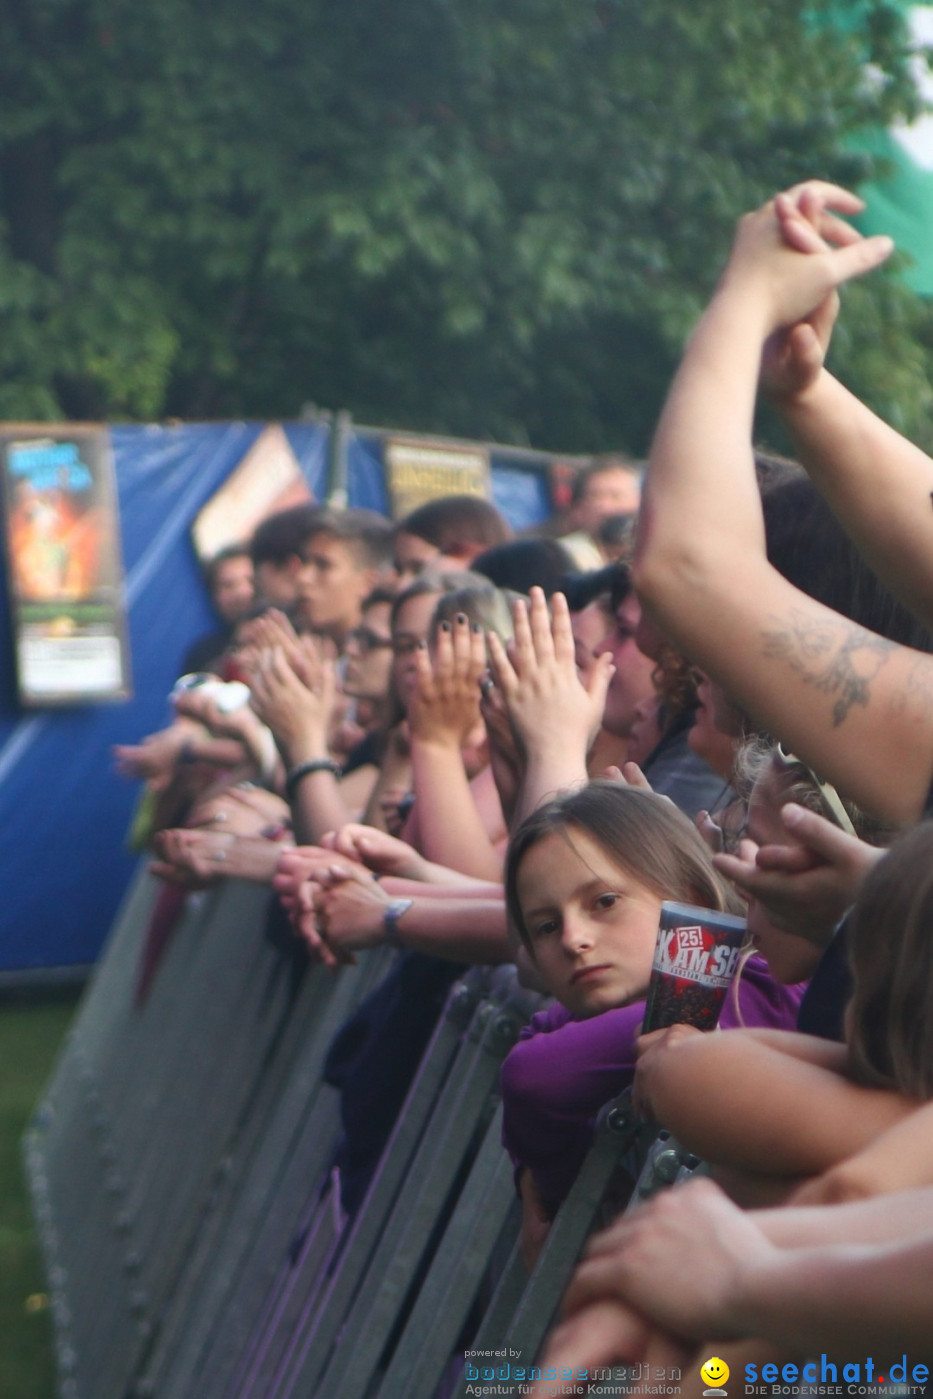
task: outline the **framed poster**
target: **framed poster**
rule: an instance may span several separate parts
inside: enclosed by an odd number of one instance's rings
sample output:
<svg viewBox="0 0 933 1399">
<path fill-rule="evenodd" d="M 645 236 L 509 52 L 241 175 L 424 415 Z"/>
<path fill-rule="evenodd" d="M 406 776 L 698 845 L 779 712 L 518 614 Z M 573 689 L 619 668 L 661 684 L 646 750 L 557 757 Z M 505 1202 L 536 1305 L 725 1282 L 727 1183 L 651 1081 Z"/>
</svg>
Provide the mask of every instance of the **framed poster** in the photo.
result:
<svg viewBox="0 0 933 1399">
<path fill-rule="evenodd" d="M 7 568 L 19 696 L 24 706 L 48 706 L 127 698 L 131 692 L 118 510 L 112 452 L 107 429 L 100 427 L 4 424 L 0 426 L 0 475 L 2 479 Z"/>
<path fill-rule="evenodd" d="M 490 462 L 488 450 L 480 446 L 437 441 L 388 438 L 384 447 L 387 483 L 393 518 L 398 519 L 426 501 L 449 495 L 472 495 L 489 498 L 491 490 Z"/>
</svg>

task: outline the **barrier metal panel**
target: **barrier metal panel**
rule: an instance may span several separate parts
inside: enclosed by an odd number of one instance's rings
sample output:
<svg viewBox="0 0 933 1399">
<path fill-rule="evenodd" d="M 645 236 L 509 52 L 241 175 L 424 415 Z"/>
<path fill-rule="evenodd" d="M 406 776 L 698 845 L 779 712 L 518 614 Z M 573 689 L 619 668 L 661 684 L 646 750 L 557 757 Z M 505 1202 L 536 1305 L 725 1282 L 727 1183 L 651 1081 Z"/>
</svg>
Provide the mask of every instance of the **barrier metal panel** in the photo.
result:
<svg viewBox="0 0 933 1399">
<path fill-rule="evenodd" d="M 324 970 L 333 988 L 314 1022 L 307 1027 L 307 1037 L 261 1138 L 255 1142 L 255 1149 L 229 1210 L 222 1233 L 215 1238 L 206 1275 L 196 1295 L 185 1289 L 185 1306 L 173 1312 L 184 1321 L 174 1349 L 157 1356 L 150 1371 L 147 1391 L 168 1398 L 191 1392 L 204 1399 L 223 1392 L 257 1316 L 298 1231 L 309 1203 L 318 1197 L 340 1134 L 339 1095 L 321 1080 L 323 1063 L 332 1040 L 345 1019 L 386 973 L 394 954 L 381 948 L 354 967 L 343 968 L 337 977 Z"/>
<path fill-rule="evenodd" d="M 276 1399 L 319 1392 L 333 1399 L 363 1399 L 376 1376 L 382 1355 L 398 1321 L 446 1205 L 467 1161 L 478 1131 L 484 1132 L 490 1118 L 499 1065 L 528 1017 L 529 996 L 518 988 L 513 975 L 504 984 L 502 996 L 481 1003 L 468 1032 L 463 1059 L 464 1070 L 450 1095 L 445 1090 L 443 1121 L 432 1121 L 411 1169 L 411 1188 L 403 1193 L 387 1224 L 345 1323 L 334 1338 L 318 1336 L 318 1346 L 305 1348 L 300 1361 L 274 1392 Z M 319 1343 L 333 1340 L 326 1348 Z"/>
<path fill-rule="evenodd" d="M 310 1233 L 306 1249 L 283 1270 L 247 1348 L 231 1394 L 241 1399 L 268 1391 L 279 1368 L 298 1337 L 306 1336 L 313 1322 L 325 1336 L 343 1319 L 393 1206 L 409 1174 L 411 1162 L 462 1042 L 461 1038 L 484 995 L 491 989 L 491 971 L 476 967 L 453 987 L 360 1210 L 341 1239 L 337 1258 L 318 1259 L 315 1240 Z"/>
</svg>

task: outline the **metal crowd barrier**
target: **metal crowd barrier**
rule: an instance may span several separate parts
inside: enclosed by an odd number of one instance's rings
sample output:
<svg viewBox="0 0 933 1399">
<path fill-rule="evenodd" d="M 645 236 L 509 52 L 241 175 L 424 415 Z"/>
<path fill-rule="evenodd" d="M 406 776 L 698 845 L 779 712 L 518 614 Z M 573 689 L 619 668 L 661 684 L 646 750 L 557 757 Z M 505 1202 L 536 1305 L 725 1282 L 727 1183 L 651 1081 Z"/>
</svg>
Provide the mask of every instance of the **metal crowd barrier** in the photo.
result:
<svg viewBox="0 0 933 1399">
<path fill-rule="evenodd" d="M 432 1253 L 432 1243 L 452 1194 L 460 1195 L 429 1271 L 399 1345 L 415 1329 L 417 1345 L 427 1346 L 429 1333 L 417 1325 L 425 1307 L 431 1310 L 433 1328 L 439 1326 L 434 1290 L 441 1256 L 449 1251 L 448 1232 L 469 1216 L 475 1196 L 491 1189 L 480 1208 L 504 1215 L 512 1201 L 511 1168 L 501 1145 L 495 1105 L 499 1065 L 538 999 L 521 991 L 510 971 L 505 968 L 475 1012 L 436 1105 L 426 1124 L 402 1189 L 381 1230 L 347 1309 L 335 1306 L 334 1297 L 345 1280 L 335 1273 L 335 1286 L 315 1317 L 304 1317 L 296 1333 L 298 1345 L 268 1389 L 251 1388 L 248 1399 L 293 1399 L 317 1393 L 335 1399 L 363 1399 L 381 1379 L 383 1355 L 405 1317 L 406 1303 L 419 1282 L 419 1273 Z M 459 1269 L 460 1303 L 469 1307 L 487 1259 L 461 1253 L 453 1265 Z M 456 1187 L 470 1157 L 473 1163 L 461 1190 Z M 490 1158 L 500 1166 L 488 1179 Z M 404 1392 L 415 1393 L 409 1380 Z"/>
<path fill-rule="evenodd" d="M 177 1325 L 177 1303 L 194 1268 L 212 1252 L 200 1240 L 217 1232 L 232 1191 L 259 1150 L 290 1152 L 292 1135 L 305 1121 L 308 1098 L 320 1094 L 320 1068 L 331 1033 L 388 963 L 377 955 L 335 976 L 320 967 L 310 971 L 296 996 L 292 964 L 262 935 L 269 890 L 235 881 L 191 900 L 169 942 L 146 999 L 137 1005 L 134 990 L 156 889 L 144 874 L 132 888 L 24 1145 L 49 1283 L 62 1399 L 122 1399 L 126 1393 L 147 1393 L 150 1357 L 162 1354 L 164 1329 Z M 331 1102 L 329 1146 L 337 1142 L 336 1110 Z M 302 1067 L 307 1098 L 294 1101 Z M 326 1152 L 328 1136 L 323 1130 L 316 1145 Z M 286 1106 L 291 1120 L 279 1123 Z"/>
<path fill-rule="evenodd" d="M 338 974 L 316 967 L 298 980 L 285 954 L 262 935 L 269 892 L 235 881 L 190 901 L 141 1005 L 133 993 L 156 889 L 143 875 L 130 894 L 27 1139 L 26 1156 L 52 1295 L 61 1399 L 421 1399 L 467 1393 L 462 1351 L 507 1348 L 530 1366 L 547 1330 L 580 1249 L 620 1171 L 636 1178 L 649 1141 L 624 1095 L 604 1108 L 591 1152 L 554 1223 L 532 1277 L 526 1277 L 518 1251 L 519 1213 L 509 1160 L 500 1142 L 499 1066 L 539 999 L 521 990 L 512 968 L 474 969 L 454 986 L 361 1207 L 351 1221 L 343 1218 L 329 1169 L 340 1133 L 339 1096 L 321 1080 L 325 1052 L 340 1024 L 387 972 L 394 954 L 384 948 Z M 651 1181 L 666 1183 L 684 1163 L 673 1143 L 647 1153 Z"/>
<path fill-rule="evenodd" d="M 457 1078 L 448 1079 L 461 1047 L 461 1039 L 491 986 L 490 973 L 477 968 L 452 988 L 444 1010 L 359 1212 L 340 1241 L 340 1256 L 323 1260 L 319 1256 L 320 1217 L 317 1229 L 309 1229 L 305 1245 L 291 1265 L 283 1268 L 241 1356 L 230 1393 L 237 1394 L 263 1393 L 273 1387 L 282 1368 L 287 1368 L 296 1349 L 301 1349 L 303 1362 L 311 1366 L 315 1345 L 320 1352 L 342 1323 L 362 1279 L 391 1211 L 407 1181 L 414 1180 L 413 1159 L 428 1128 L 443 1088 L 448 1102 L 456 1100 Z"/>
<path fill-rule="evenodd" d="M 139 1395 L 215 1394 L 245 1329 L 249 1327 L 302 1225 L 308 1203 L 316 1201 L 340 1134 L 338 1093 L 320 1079 L 324 1058 L 335 1033 L 357 1003 L 373 989 L 394 956 L 384 949 L 361 960 L 358 968 L 343 968 L 337 977 L 325 970 L 316 973 L 309 993 L 325 985 L 326 1002 L 315 1011 L 300 1002 L 294 1020 L 302 1038 L 290 1070 L 248 1151 L 242 1152 L 237 1178 L 227 1182 L 226 1198 L 184 1283 L 171 1305 Z"/>
<path fill-rule="evenodd" d="M 515 1359 L 512 1368 L 531 1366 L 554 1319 L 562 1295 L 585 1240 L 597 1222 L 604 1200 L 621 1173 L 641 1179 L 639 1171 L 654 1138 L 654 1129 L 644 1127 L 632 1109 L 629 1089 L 601 1109 L 593 1143 L 568 1195 L 558 1211 L 530 1278 L 526 1275 L 517 1241 L 470 1348 L 480 1352 L 502 1350 Z M 519 1381 L 496 1379 L 502 1392 L 518 1393 Z M 464 1369 L 456 1399 L 466 1399 L 469 1382 Z"/>
</svg>

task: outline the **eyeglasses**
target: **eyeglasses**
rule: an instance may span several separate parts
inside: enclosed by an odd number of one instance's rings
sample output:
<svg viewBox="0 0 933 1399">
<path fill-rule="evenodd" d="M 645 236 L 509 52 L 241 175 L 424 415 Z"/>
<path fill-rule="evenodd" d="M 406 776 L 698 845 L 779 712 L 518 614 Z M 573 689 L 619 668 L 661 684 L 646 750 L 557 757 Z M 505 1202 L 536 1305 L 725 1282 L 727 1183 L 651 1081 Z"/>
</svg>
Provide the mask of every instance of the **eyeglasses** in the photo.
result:
<svg viewBox="0 0 933 1399">
<path fill-rule="evenodd" d="M 392 646 L 391 638 L 382 636 L 363 626 L 352 630 L 348 635 L 347 642 L 352 642 L 361 655 L 366 655 L 375 650 L 386 648 Z"/>
<path fill-rule="evenodd" d="M 782 744 L 778 743 L 774 751 L 774 760 L 780 771 L 788 771 L 797 767 L 812 782 L 819 796 L 823 814 L 832 822 L 849 835 L 856 836 L 856 831 L 837 791 L 832 785 L 824 781 L 800 758 L 786 751 Z"/>
</svg>

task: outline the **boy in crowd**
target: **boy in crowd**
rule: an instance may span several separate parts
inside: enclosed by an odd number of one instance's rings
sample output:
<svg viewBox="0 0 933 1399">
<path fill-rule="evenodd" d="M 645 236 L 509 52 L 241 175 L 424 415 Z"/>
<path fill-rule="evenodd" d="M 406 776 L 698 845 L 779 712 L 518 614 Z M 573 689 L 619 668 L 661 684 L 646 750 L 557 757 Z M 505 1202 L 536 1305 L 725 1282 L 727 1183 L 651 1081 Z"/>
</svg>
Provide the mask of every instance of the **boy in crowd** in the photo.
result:
<svg viewBox="0 0 933 1399">
<path fill-rule="evenodd" d="M 305 542 L 296 578 L 296 619 L 299 626 L 330 639 L 341 652 L 348 634 L 360 625 L 363 601 L 389 570 L 392 562 L 392 528 L 384 518 L 370 511 L 351 509 L 338 513 L 320 512 Z"/>
<path fill-rule="evenodd" d="M 322 506 L 308 502 L 276 513 L 261 521 L 254 532 L 250 548 L 253 562 L 258 600 L 290 613 L 297 599 L 297 579 L 301 569 L 304 548 L 324 512 Z"/>
</svg>

